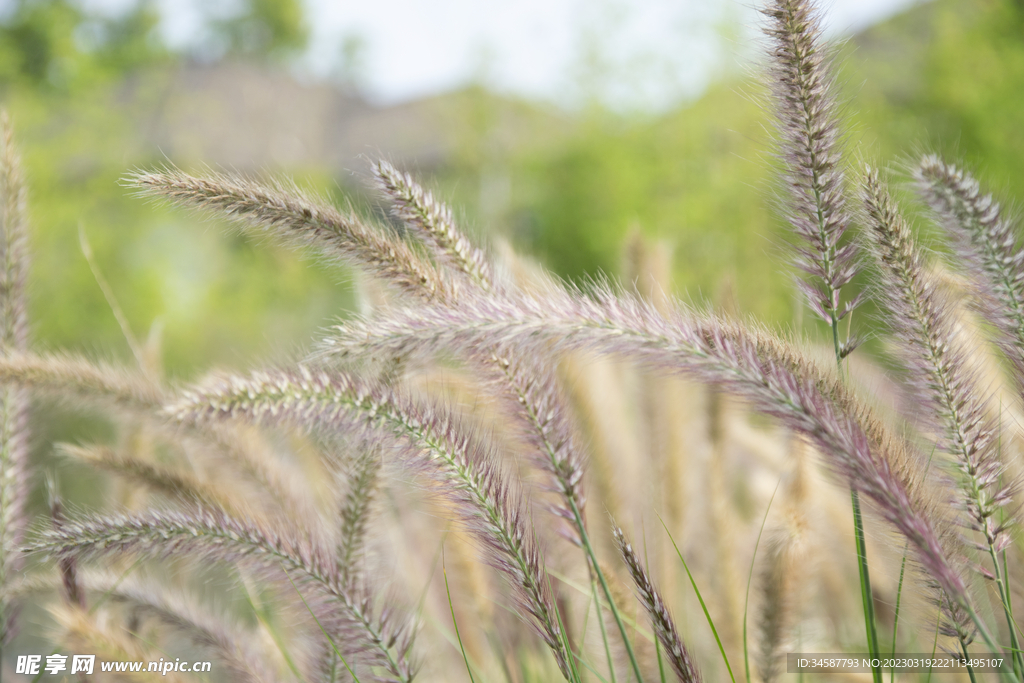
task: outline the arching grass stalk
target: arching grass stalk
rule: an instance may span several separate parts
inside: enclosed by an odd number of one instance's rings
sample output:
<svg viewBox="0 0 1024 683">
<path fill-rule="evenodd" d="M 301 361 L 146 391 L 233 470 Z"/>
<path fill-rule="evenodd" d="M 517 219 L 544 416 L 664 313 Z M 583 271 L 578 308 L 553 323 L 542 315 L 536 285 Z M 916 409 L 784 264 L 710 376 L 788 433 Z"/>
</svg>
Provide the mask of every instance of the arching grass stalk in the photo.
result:
<svg viewBox="0 0 1024 683">
<path fill-rule="evenodd" d="M 748 609 L 750 590 L 757 552 L 769 512 L 775 497 L 781 484 L 781 478 L 770 499 L 761 523 L 755 545 L 750 565 L 744 603 L 744 611 L 742 632 L 744 656 L 745 673 L 747 683 L 751 683 L 752 680 L 750 671 L 748 641 L 747 635 Z"/>
</svg>

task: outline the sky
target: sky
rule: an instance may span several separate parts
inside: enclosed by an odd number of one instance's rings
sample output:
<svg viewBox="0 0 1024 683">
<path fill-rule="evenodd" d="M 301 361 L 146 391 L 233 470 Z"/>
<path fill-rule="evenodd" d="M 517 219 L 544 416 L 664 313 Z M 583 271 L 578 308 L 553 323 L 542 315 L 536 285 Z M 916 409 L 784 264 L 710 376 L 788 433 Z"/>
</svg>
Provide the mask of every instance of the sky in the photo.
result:
<svg viewBox="0 0 1024 683">
<path fill-rule="evenodd" d="M 595 97 L 618 109 L 659 110 L 699 95 L 710 81 L 722 73 L 740 68 L 756 53 L 757 17 L 751 0 L 446 0 L 306 0 L 312 31 L 310 50 L 302 61 L 302 72 L 310 76 L 343 78 L 356 83 L 373 102 L 393 104 L 448 91 L 475 81 L 505 93 L 571 106 Z M 826 30 L 833 35 L 846 35 L 922 0 L 826 0 Z M 166 38 L 174 44 L 188 43 L 201 23 L 198 8 L 212 0 L 159 0 L 165 18 L 162 29 Z M 128 0 L 87 0 L 111 7 Z"/>
</svg>

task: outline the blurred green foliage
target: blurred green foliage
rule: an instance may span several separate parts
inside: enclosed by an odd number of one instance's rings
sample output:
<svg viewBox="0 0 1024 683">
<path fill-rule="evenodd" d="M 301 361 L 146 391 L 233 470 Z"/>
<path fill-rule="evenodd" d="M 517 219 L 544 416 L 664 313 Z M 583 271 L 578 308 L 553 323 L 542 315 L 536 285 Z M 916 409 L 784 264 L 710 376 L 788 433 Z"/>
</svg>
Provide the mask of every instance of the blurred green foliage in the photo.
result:
<svg viewBox="0 0 1024 683">
<path fill-rule="evenodd" d="M 506 227 L 524 249 L 540 254 L 553 269 L 573 279 L 618 272 L 623 238 L 633 226 L 675 245 L 677 293 L 692 301 L 718 301 L 721 296 L 734 296 L 739 311 L 784 323 L 799 317 L 799 301 L 792 296 L 784 247 L 789 234 L 775 210 L 779 188 L 774 176 L 770 129 L 772 122 L 763 86 L 755 79 L 734 79 L 712 88 L 694 104 L 654 120 L 625 119 L 603 112 L 593 112 L 558 146 L 532 150 L 509 164 L 514 196 Z M 840 83 L 850 130 L 851 188 L 864 161 L 893 168 L 898 181 L 924 151 L 936 151 L 952 159 L 961 159 L 1003 197 L 1024 199 L 1024 4 L 1014 0 L 937 0 L 913 8 L 852 38 L 839 49 Z"/>
<path fill-rule="evenodd" d="M 37 348 L 73 348 L 91 354 L 129 356 L 128 346 L 80 248 L 79 230 L 86 234 L 99 268 L 109 282 L 136 336 L 144 340 L 152 329 L 162 329 L 166 363 L 171 373 L 191 373 L 214 362 L 242 365 L 255 354 L 272 355 L 288 351 L 275 345 L 309 337 L 309 330 L 352 304 L 345 273 L 318 267 L 291 253 L 250 243 L 201 219 L 170 213 L 161 206 L 134 198 L 118 184 L 128 170 L 165 163 L 158 150 L 146 147 L 144 113 L 121 105 L 126 82 L 158 83 L 175 63 L 188 58 L 164 47 L 155 31 L 159 17 L 152 2 L 140 2 L 116 18 L 88 12 L 69 0 L 19 0 L 0 25 L 0 99 L 13 118 L 27 176 L 33 264 L 30 283 L 31 320 Z M 216 20 L 214 41 L 230 35 L 228 56 L 275 59 L 306 44 L 305 22 L 299 0 L 250 0 L 233 16 Z M 310 172 L 308 180 L 317 190 L 333 187 L 329 176 Z"/>
<path fill-rule="evenodd" d="M 228 17 L 217 19 L 211 22 L 217 38 L 223 42 L 230 56 L 260 60 L 269 58 L 280 59 L 296 54 L 306 46 L 309 34 L 301 0 L 247 0 L 238 11 L 231 13 Z"/>
<path fill-rule="evenodd" d="M 136 334 L 144 337 L 156 319 L 162 322 L 170 372 L 189 375 L 213 362 L 245 365 L 251 357 L 289 351 L 274 345 L 297 343 L 353 305 L 346 273 L 312 264 L 289 252 L 247 242 L 218 227 L 126 195 L 117 182 L 127 169 L 163 163 L 158 150 L 147 148 L 138 111 L 113 106 L 126 79 L 149 81 L 185 55 L 175 54 L 157 39 L 155 6 L 144 1 L 118 17 L 91 15 L 69 0 L 21 0 L 0 26 L 0 93 L 14 118 L 29 175 L 35 261 L 32 284 L 34 332 L 42 345 L 128 354 L 121 333 L 82 255 L 77 234 L 82 227 Z M 518 248 L 538 256 L 559 274 L 577 280 L 620 272 L 621 250 L 627 232 L 635 228 L 674 245 L 676 294 L 697 302 L 731 297 L 738 311 L 787 323 L 799 315 L 785 262 L 786 228 L 777 217 L 769 112 L 757 80 L 734 78 L 713 87 L 696 102 L 663 116 L 618 115 L 595 108 L 570 116 L 472 90 L 459 99 L 460 152 L 439 171 L 437 182 L 470 227 L 506 234 Z M 964 160 L 1005 197 L 1024 197 L 1024 128 L 1020 125 L 1024 88 L 1024 10 L 1017 0 L 935 0 L 855 36 L 839 51 L 853 161 L 906 166 L 926 149 Z M 229 15 L 210 17 L 211 34 L 226 57 L 278 61 L 302 49 L 309 34 L 299 0 L 247 0 Z M 508 109 L 522 109 L 529 144 L 509 143 L 496 133 Z M 311 186 L 337 192 L 336 180 L 321 168 L 305 173 Z"/>
<path fill-rule="evenodd" d="M 81 90 L 104 78 L 116 77 L 128 70 L 147 66 L 167 58 L 167 52 L 154 37 L 159 16 L 150 2 L 139 2 L 120 15 L 113 17 L 87 12 L 78 5 L 67 0 L 18 0 L 0 29 L 0 82 L 6 86 L 19 85 L 36 88 L 65 89 L 77 88 Z"/>
</svg>

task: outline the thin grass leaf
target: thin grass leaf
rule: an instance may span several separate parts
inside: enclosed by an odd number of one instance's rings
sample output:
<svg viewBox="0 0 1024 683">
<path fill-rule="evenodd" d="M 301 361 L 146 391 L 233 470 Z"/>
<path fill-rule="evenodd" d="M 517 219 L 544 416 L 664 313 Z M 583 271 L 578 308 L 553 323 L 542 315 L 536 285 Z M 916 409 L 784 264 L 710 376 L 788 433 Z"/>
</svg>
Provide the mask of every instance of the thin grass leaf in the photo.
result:
<svg viewBox="0 0 1024 683">
<path fill-rule="evenodd" d="M 78 232 L 81 251 L 88 264 L 93 276 L 118 324 L 127 343 L 141 370 L 145 371 L 150 369 L 145 352 L 132 331 L 127 319 L 112 289 L 106 280 L 95 259 L 90 245 L 86 236 L 84 225 L 80 223 Z"/>
<path fill-rule="evenodd" d="M 288 668 L 301 683 L 306 683 L 301 671 L 290 651 L 280 631 L 271 621 L 269 611 L 265 605 L 256 603 L 245 577 L 240 575 L 241 590 L 246 602 L 260 625 L 272 639 Z"/>
<path fill-rule="evenodd" d="M 895 657 L 898 631 L 903 584 L 906 566 L 907 554 L 907 547 L 905 543 L 901 565 L 897 589 L 894 617 L 891 656 Z M 891 670 L 890 682 L 894 683 L 895 675 L 895 666 Z"/>
<path fill-rule="evenodd" d="M 735 678 L 727 655 L 712 618 L 695 581 L 681 552 L 663 520 L 660 520 L 685 570 L 700 604 L 718 646 L 721 655 L 729 673 L 731 681 L 735 683 Z"/>
<path fill-rule="evenodd" d="M 769 501 L 758 532 L 751 560 L 745 594 L 743 626 L 742 630 L 743 640 L 744 660 L 746 680 L 749 683 L 752 681 L 750 670 L 747 633 L 747 622 L 750 591 L 757 552 L 771 506 L 782 482 L 781 478 Z"/>
<path fill-rule="evenodd" d="M 475 683 L 475 681 L 460 633 L 451 597 L 450 589 L 445 566 L 444 558 L 443 545 L 442 546 L 442 569 L 447 599 L 455 631 L 456 636 L 466 667 L 471 683 Z"/>
<path fill-rule="evenodd" d="M 311 616 L 315 621 L 318 627 L 330 645 L 336 657 L 340 659 L 353 679 L 354 683 L 360 683 L 359 679 L 348 663 L 345 657 L 338 649 L 333 639 L 323 626 L 319 619 L 310 607 L 306 599 L 295 584 L 290 575 L 285 567 L 284 572 L 295 591 Z"/>
<path fill-rule="evenodd" d="M 597 618 L 608 667 L 610 683 L 616 683 L 616 678 L 614 664 L 607 633 L 601 612 L 602 605 L 597 596 L 597 590 L 596 579 L 591 579 L 591 586 L 593 593 L 593 598 L 597 614 Z"/>
</svg>

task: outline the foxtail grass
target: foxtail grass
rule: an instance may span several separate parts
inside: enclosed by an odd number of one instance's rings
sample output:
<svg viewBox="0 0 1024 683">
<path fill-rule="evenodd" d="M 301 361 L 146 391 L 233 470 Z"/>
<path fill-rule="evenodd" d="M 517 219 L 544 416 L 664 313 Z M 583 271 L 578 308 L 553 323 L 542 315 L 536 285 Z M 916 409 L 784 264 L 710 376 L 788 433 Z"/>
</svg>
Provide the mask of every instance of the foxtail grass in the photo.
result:
<svg viewBox="0 0 1024 683">
<path fill-rule="evenodd" d="M 18 605 L 7 597 L 6 588 L 16 577 L 25 564 L 21 549 L 28 523 L 27 507 L 31 481 L 28 440 L 28 397 L 23 387 L 4 381 L 0 386 L 0 656 L 15 633 Z M 0 112 L 0 357 L 5 358 L 25 351 L 28 343 L 28 323 L 25 288 L 27 273 L 27 244 L 26 189 L 22 174 L 20 158 L 13 142 L 13 128 L 6 112 Z"/>
<path fill-rule="evenodd" d="M 875 171 L 866 171 L 856 211 L 847 199 L 842 129 L 832 67 L 817 10 L 809 0 L 771 0 L 765 10 L 784 216 L 792 231 L 791 258 L 806 305 L 829 329 L 828 362 L 819 362 L 813 344 L 734 314 L 683 306 L 667 293 L 667 276 L 645 279 L 640 243 L 633 244 L 632 289 L 601 281 L 577 288 L 483 249 L 458 227 L 451 209 L 407 174 L 383 160 L 374 166 L 375 187 L 401 226 L 381 225 L 280 181 L 167 169 L 129 174 L 124 184 L 146 195 L 360 271 L 382 293 L 364 313 L 330 327 L 306 358 L 267 369 L 215 374 L 182 388 L 161 378 L 123 321 L 139 370 L 62 353 L 34 354 L 28 349 L 24 308 L 24 193 L 6 122 L 0 155 L 0 474 L 0 647 L 10 642 L 16 609 L 31 581 L 12 579 L 29 551 L 54 559 L 55 615 L 70 643 L 95 642 L 122 656 L 143 656 L 145 649 L 116 628 L 117 609 L 218 657 L 237 680 L 412 681 L 419 667 L 413 638 L 422 620 L 391 603 L 389 564 L 427 562 L 435 548 L 428 526 L 454 516 L 499 581 L 451 582 L 442 558 L 443 598 L 424 585 L 418 611 L 448 607 L 459 648 L 432 648 L 425 675 L 465 670 L 473 683 L 490 674 L 481 638 L 493 643 L 506 678 L 623 681 L 657 677 L 699 682 L 718 650 L 733 680 L 729 651 L 739 649 L 738 587 L 732 554 L 748 537 L 753 547 L 748 586 L 759 576 L 757 645 L 762 680 L 777 679 L 777 655 L 806 622 L 795 595 L 815 564 L 804 560 L 813 499 L 806 492 L 810 458 L 783 447 L 734 456 L 725 423 L 758 412 L 815 453 L 834 479 L 850 490 L 864 631 L 870 656 L 880 657 L 864 522 L 871 518 L 904 546 L 894 628 L 918 616 L 903 603 L 911 582 L 926 596 L 924 621 L 939 611 L 937 638 L 967 655 L 978 639 L 997 654 L 1000 640 L 1010 641 L 1015 679 L 1024 681 L 1006 554 L 1019 524 L 1012 501 L 1018 487 L 993 436 L 997 417 L 963 336 L 970 321 L 936 282 L 902 212 Z M 961 259 L 950 268 L 964 277 L 985 323 L 1008 363 L 1010 381 L 1024 390 L 1024 256 L 1009 220 L 968 174 L 931 156 L 916 170 L 916 181 Z M 49 525 L 25 543 L 25 408 L 30 392 L 110 417 L 122 444 L 61 446 L 63 455 L 158 493 L 158 507 L 139 495 L 136 510 L 70 514 L 55 495 Z M 189 599 L 190 571 L 165 585 L 108 579 L 130 560 L 178 567 L 176 560 L 228 568 L 250 605 L 249 626 Z M 866 396 L 850 369 L 859 336 L 839 331 L 864 296 L 874 296 L 887 316 L 874 334 L 890 341 L 906 374 L 886 379 L 884 398 Z M 798 472 L 788 500 L 792 527 L 759 555 L 760 531 L 728 537 L 726 521 L 765 503 L 756 479 L 771 458 L 770 480 L 793 465 Z M 641 560 L 621 528 L 595 523 L 594 509 L 640 525 L 652 501 L 618 496 L 632 479 L 659 479 L 643 487 L 670 512 L 664 529 L 679 562 Z M 630 429 L 661 430 L 672 415 L 650 408 L 679 375 L 705 385 L 712 400 L 708 428 L 649 435 L 648 459 Z M 596 399 L 582 388 L 588 354 L 631 363 Z M 689 431 L 700 432 L 710 455 L 708 488 L 691 504 L 683 482 L 699 480 L 696 457 L 678 460 Z M 692 532 L 704 514 L 717 549 L 711 563 L 692 555 L 699 537 L 677 545 L 675 534 Z M 456 611 L 454 592 L 505 607 L 480 625 Z M 988 623 L 979 582 L 992 580 L 1009 633 Z M 567 586 L 595 605 L 601 636 L 577 628 L 582 611 Z M 253 650 L 255 633 L 271 633 L 286 664 Z M 701 612 L 674 598 L 676 577 L 693 587 Z M 869 254 L 879 275 L 870 289 L 857 287 Z M 698 589 L 711 573 L 724 594 L 706 602 Z M 744 603 L 742 643 L 746 679 L 752 677 Z M 946 467 L 934 472 L 924 454 L 933 441 Z M 738 397 L 744 407 L 724 414 L 715 400 Z M 410 515 L 425 495 L 440 501 L 421 516 Z M 623 398 L 650 392 L 636 416 Z M 650 632 L 629 614 L 639 606 L 650 620 Z"/>
</svg>

